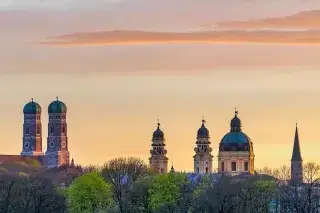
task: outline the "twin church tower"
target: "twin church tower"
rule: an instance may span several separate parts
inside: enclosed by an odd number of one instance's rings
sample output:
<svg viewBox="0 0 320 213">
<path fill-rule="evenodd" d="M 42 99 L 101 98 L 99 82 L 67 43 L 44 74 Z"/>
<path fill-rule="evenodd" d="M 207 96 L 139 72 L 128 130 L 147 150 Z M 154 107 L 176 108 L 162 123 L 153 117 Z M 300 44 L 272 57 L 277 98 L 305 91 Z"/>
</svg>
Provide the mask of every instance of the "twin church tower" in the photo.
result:
<svg viewBox="0 0 320 213">
<path fill-rule="evenodd" d="M 254 159 L 253 144 L 251 140 L 242 130 L 242 126 L 241 121 L 238 116 L 238 111 L 235 111 L 235 115 L 230 124 L 230 131 L 222 139 L 219 145 L 218 164 L 218 172 L 227 172 L 236 175 L 242 173 L 247 173 L 254 174 Z M 209 130 L 206 128 L 204 119 L 202 119 L 202 125 L 198 130 L 194 149 L 195 153 L 193 157 L 194 165 L 194 173 L 212 173 L 213 168 L 212 163 L 213 158 Z M 166 156 L 167 151 L 165 148 L 165 141 L 164 134 L 160 129 L 160 124 L 158 121 L 158 126 L 156 130 L 153 134 L 152 143 L 151 157 L 149 158 L 150 166 L 161 173 L 166 173 L 167 171 L 168 158 Z"/>
<path fill-rule="evenodd" d="M 33 100 L 25 105 L 23 111 L 24 115 L 23 132 L 23 145 L 21 155 L 24 156 L 43 156 L 45 164 L 48 168 L 52 168 L 57 167 L 63 165 L 68 165 L 69 163 L 68 139 L 67 132 L 67 124 L 66 119 L 67 113 L 67 109 L 66 105 L 57 98 L 56 100 L 51 103 L 48 107 L 48 113 L 49 117 L 48 126 L 47 149 L 45 153 L 43 153 L 42 146 L 42 126 L 41 119 L 42 109 L 40 105 Z"/>
</svg>

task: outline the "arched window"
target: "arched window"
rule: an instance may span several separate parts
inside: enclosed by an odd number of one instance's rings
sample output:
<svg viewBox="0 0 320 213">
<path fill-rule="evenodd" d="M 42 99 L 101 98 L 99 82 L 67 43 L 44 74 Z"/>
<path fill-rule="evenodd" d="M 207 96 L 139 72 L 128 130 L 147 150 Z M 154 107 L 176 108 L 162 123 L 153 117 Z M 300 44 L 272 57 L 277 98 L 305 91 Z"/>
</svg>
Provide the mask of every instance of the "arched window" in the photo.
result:
<svg viewBox="0 0 320 213">
<path fill-rule="evenodd" d="M 37 125 L 36 128 L 36 134 L 40 134 L 40 125 Z"/>
<path fill-rule="evenodd" d="M 65 133 L 65 126 L 66 125 L 62 124 L 62 133 Z"/>
<path fill-rule="evenodd" d="M 25 134 L 28 134 L 26 135 L 30 134 L 30 130 L 29 127 L 26 127 L 25 132 Z"/>
<path fill-rule="evenodd" d="M 224 162 L 221 162 L 221 170 L 223 173 L 225 169 L 224 166 Z"/>
<path fill-rule="evenodd" d="M 51 134 L 54 133 L 54 126 L 50 126 L 50 132 Z"/>
<path fill-rule="evenodd" d="M 208 167 L 206 167 L 206 173 L 208 173 Z"/>
<path fill-rule="evenodd" d="M 199 167 L 197 167 L 197 173 L 201 172 L 199 171 Z"/>
</svg>

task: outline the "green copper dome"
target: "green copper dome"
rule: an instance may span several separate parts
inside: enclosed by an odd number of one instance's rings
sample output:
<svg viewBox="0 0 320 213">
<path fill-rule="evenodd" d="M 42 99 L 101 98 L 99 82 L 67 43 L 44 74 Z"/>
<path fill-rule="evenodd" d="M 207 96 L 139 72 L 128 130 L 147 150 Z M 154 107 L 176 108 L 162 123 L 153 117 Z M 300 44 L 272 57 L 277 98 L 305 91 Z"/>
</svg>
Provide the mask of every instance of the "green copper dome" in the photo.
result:
<svg viewBox="0 0 320 213">
<path fill-rule="evenodd" d="M 41 106 L 37 103 L 33 101 L 33 98 L 32 101 L 26 104 L 23 109 L 23 113 L 26 114 L 40 114 L 42 111 Z"/>
<path fill-rule="evenodd" d="M 49 106 L 48 109 L 48 113 L 66 113 L 67 111 L 67 106 L 62 102 L 58 100 L 58 97 L 57 100 L 52 102 Z"/>
<path fill-rule="evenodd" d="M 235 111 L 235 115 L 230 124 L 230 132 L 225 135 L 222 139 L 219 145 L 219 151 L 250 151 L 253 149 L 252 146 L 252 142 L 250 138 L 243 132 L 242 133 L 241 125 L 241 121 L 238 116 L 238 111 Z"/>
</svg>

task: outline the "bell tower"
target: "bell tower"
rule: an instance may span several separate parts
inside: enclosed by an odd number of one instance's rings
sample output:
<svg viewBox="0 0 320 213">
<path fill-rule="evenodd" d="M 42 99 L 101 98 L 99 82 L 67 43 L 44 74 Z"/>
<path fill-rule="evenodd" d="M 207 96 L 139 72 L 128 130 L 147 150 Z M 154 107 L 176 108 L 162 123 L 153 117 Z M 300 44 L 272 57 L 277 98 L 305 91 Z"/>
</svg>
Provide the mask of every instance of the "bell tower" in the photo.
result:
<svg viewBox="0 0 320 213">
<path fill-rule="evenodd" d="M 49 168 L 58 167 L 62 165 L 69 165 L 68 137 L 67 132 L 67 124 L 66 119 L 67 113 L 67 109 L 66 105 L 57 98 L 58 99 L 54 101 L 49 105 L 48 110 L 49 117 L 48 128 L 47 148 L 46 155 L 47 161 L 47 165 Z"/>
<path fill-rule="evenodd" d="M 23 134 L 23 139 L 22 150 L 21 155 L 26 156 L 36 156 L 43 155 L 42 148 L 42 133 L 41 114 L 42 110 L 39 104 L 33 101 L 33 99 L 28 103 L 24 106 L 23 113 L 24 113 Z"/>
<path fill-rule="evenodd" d="M 291 161 L 291 182 L 294 183 L 302 183 L 303 181 L 303 161 L 301 155 L 299 138 L 298 129 L 297 125 L 296 123 L 295 135 L 294 139 L 294 143 Z"/>
<path fill-rule="evenodd" d="M 205 127 L 205 123 L 206 123 L 204 119 L 202 119 L 202 124 L 200 128 L 198 129 L 197 136 L 196 147 L 194 148 L 195 154 L 193 157 L 194 159 L 194 173 L 211 173 L 212 171 L 212 161 L 213 157 L 211 153 L 212 152 L 212 148 L 210 146 L 211 143 L 210 140 L 209 130 Z"/>
<path fill-rule="evenodd" d="M 167 173 L 168 169 L 167 170 L 168 164 L 168 158 L 166 157 L 167 151 L 165 148 L 165 141 L 164 134 L 160 128 L 160 124 L 158 119 L 158 126 L 156 130 L 154 131 L 152 139 L 152 148 L 150 151 L 151 156 L 149 159 L 150 167 L 155 169 L 157 172 L 162 173 Z"/>
</svg>

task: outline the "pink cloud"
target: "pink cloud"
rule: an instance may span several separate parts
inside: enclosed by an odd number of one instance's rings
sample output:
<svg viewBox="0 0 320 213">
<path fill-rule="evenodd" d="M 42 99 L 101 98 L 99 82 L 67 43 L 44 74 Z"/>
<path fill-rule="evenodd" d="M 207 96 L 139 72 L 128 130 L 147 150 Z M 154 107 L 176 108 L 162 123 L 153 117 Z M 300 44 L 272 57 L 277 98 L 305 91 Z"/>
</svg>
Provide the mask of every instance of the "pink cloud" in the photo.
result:
<svg viewBox="0 0 320 213">
<path fill-rule="evenodd" d="M 51 37 L 39 44 L 48 45 L 86 46 L 96 45 L 100 46 L 113 45 L 129 45 L 148 44 L 171 43 L 256 43 L 279 44 L 292 44 L 315 45 L 320 45 L 320 31 L 297 31 L 293 32 L 289 31 L 286 32 L 282 31 L 216 31 L 190 32 L 185 33 L 171 32 L 159 32 L 135 31 L 120 30 L 116 31 L 87 32 L 79 33 L 75 33 Z"/>
</svg>

